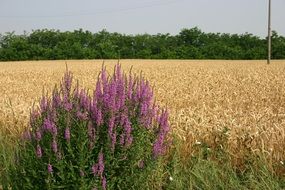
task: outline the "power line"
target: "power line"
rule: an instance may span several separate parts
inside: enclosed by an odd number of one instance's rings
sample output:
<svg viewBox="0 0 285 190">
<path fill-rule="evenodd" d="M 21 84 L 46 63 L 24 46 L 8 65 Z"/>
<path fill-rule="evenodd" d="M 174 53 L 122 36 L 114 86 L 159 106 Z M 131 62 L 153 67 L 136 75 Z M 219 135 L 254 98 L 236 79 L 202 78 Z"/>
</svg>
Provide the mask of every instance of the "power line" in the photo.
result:
<svg viewBox="0 0 285 190">
<path fill-rule="evenodd" d="M 153 1 L 150 3 L 144 5 L 129 7 L 122 8 L 116 9 L 111 9 L 92 11 L 85 11 L 69 13 L 64 14 L 52 15 L 41 15 L 23 16 L 25 15 L 12 16 L 0 15 L 0 19 L 10 19 L 27 18 L 31 19 L 36 18 L 51 18 L 68 17 L 87 16 L 99 15 L 100 14 L 114 13 L 125 12 L 148 8 L 164 6 L 171 4 L 175 4 L 179 3 L 185 0 L 166 0 L 162 1 Z"/>
</svg>

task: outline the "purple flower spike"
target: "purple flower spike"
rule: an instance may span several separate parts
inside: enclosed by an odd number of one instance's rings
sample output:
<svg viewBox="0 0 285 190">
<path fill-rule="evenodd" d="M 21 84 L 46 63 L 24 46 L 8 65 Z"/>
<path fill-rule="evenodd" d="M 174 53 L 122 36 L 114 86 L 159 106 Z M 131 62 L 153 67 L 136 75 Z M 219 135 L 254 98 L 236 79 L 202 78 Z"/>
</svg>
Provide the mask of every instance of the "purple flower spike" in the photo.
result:
<svg viewBox="0 0 285 190">
<path fill-rule="evenodd" d="M 50 175 L 53 171 L 53 168 L 51 164 L 48 164 L 47 170 L 48 168 L 48 172 Z"/>
<path fill-rule="evenodd" d="M 79 97 L 80 101 L 80 105 L 82 109 L 83 108 L 85 110 L 89 110 L 90 103 L 90 99 L 85 90 L 81 90 Z"/>
<path fill-rule="evenodd" d="M 122 134 L 121 135 L 120 144 L 123 144 L 124 141 L 124 145 L 128 147 L 129 146 L 132 144 L 132 139 L 133 141 L 131 134 L 132 130 L 131 123 L 126 115 L 122 115 L 121 121 L 120 122 L 124 129 L 124 133 Z M 125 139 L 123 140 L 122 138 L 124 137 Z"/>
<path fill-rule="evenodd" d="M 41 145 L 37 145 L 36 154 L 38 158 L 41 158 L 42 156 L 42 150 L 40 146 Z"/>
<path fill-rule="evenodd" d="M 32 126 L 37 123 L 35 123 L 36 121 L 41 115 L 40 111 L 37 109 L 38 110 L 34 110 L 34 108 L 31 109 L 33 109 L 30 114 L 30 126 Z"/>
<path fill-rule="evenodd" d="M 70 129 L 68 126 L 65 130 L 64 137 L 66 140 L 66 141 L 70 141 Z"/>
<path fill-rule="evenodd" d="M 45 119 L 43 125 L 43 129 L 49 132 L 55 136 L 57 135 L 57 127 L 51 119 Z"/>
<path fill-rule="evenodd" d="M 41 112 L 46 112 L 48 108 L 48 102 L 47 98 L 43 96 L 40 102 L 40 106 Z"/>
<path fill-rule="evenodd" d="M 69 112 L 70 111 L 71 111 L 73 107 L 72 103 L 71 103 L 67 101 L 65 101 L 63 105 L 64 109 Z"/>
<path fill-rule="evenodd" d="M 51 132 L 53 136 L 57 136 L 58 130 L 57 131 L 57 126 L 55 125 L 53 125 Z"/>
<path fill-rule="evenodd" d="M 103 124 L 103 118 L 101 109 L 98 109 L 97 115 L 97 119 L 96 122 L 97 126 L 99 126 Z"/>
<path fill-rule="evenodd" d="M 40 131 L 38 129 L 35 134 L 35 138 L 38 142 L 42 139 L 42 135 Z"/>
<path fill-rule="evenodd" d="M 76 115 L 79 119 L 84 121 L 88 120 L 88 113 L 87 112 L 81 113 L 83 112 L 79 111 L 76 113 Z"/>
<path fill-rule="evenodd" d="M 52 104 L 53 108 L 57 108 L 61 106 L 61 98 L 59 93 L 57 89 L 56 88 L 53 92 L 52 97 Z"/>
<path fill-rule="evenodd" d="M 62 80 L 63 84 L 62 85 L 62 89 L 64 93 L 64 94 L 68 94 L 69 96 L 70 92 L 72 83 L 72 78 L 73 78 L 71 73 L 72 72 L 68 71 L 64 74 L 64 76 Z"/>
<path fill-rule="evenodd" d="M 98 164 L 94 164 L 91 169 L 94 176 L 96 176 L 98 172 Z"/>
<path fill-rule="evenodd" d="M 115 131 L 112 135 L 111 140 L 111 150 L 114 151 L 115 150 L 115 146 L 117 139 L 117 134 Z"/>
<path fill-rule="evenodd" d="M 153 147 L 153 151 L 154 157 L 156 157 L 163 154 L 165 150 L 166 147 L 165 142 L 166 136 L 170 129 L 168 122 L 168 113 L 165 109 L 158 118 L 159 127 L 159 131 L 158 136 L 155 142 Z"/>
<path fill-rule="evenodd" d="M 120 145 L 123 146 L 124 146 L 125 142 L 125 134 L 123 132 L 120 136 Z"/>
<path fill-rule="evenodd" d="M 101 81 L 98 79 L 97 81 L 95 90 L 94 94 L 94 98 L 97 99 L 101 99 L 102 93 Z"/>
<path fill-rule="evenodd" d="M 115 124 L 115 118 L 116 117 L 112 116 L 109 121 L 108 126 L 109 124 L 108 128 L 109 126 L 108 131 L 109 137 L 112 138 L 114 126 Z"/>
<path fill-rule="evenodd" d="M 106 177 L 104 176 L 102 179 L 102 186 L 103 190 L 105 190 L 107 185 Z"/>
<path fill-rule="evenodd" d="M 54 153 L 57 153 L 58 151 L 58 147 L 57 143 L 55 139 L 53 139 L 52 143 L 51 147 L 52 145 L 52 149 Z"/>
<path fill-rule="evenodd" d="M 104 159 L 103 154 L 104 153 L 100 152 L 98 158 L 98 173 L 101 177 L 103 175 L 104 169 Z"/>
</svg>

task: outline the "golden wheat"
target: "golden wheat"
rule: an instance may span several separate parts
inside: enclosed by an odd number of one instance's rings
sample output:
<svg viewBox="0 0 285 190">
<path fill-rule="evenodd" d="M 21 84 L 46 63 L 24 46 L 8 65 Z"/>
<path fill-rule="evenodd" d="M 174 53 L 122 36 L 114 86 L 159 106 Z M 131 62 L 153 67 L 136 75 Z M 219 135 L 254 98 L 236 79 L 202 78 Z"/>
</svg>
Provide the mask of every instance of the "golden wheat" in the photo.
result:
<svg viewBox="0 0 285 190">
<path fill-rule="evenodd" d="M 155 96 L 158 103 L 169 108 L 171 115 L 170 121 L 174 132 L 185 141 L 185 154 L 190 154 L 192 145 L 201 143 L 206 144 L 210 147 L 226 146 L 236 163 L 248 153 L 266 153 L 270 162 L 285 161 L 285 61 L 275 61 L 270 65 L 266 65 L 265 61 L 193 61 L 159 60 L 155 61 L 145 60 L 121 60 L 122 66 L 126 72 L 133 66 L 132 72 L 139 74 L 141 70 L 144 76 L 154 85 Z M 59 82 L 65 71 L 65 62 L 74 74 L 74 78 L 79 80 L 79 85 L 93 90 L 103 61 L 95 61 L 45 61 L 23 62 L 6 62 L 0 63 L 0 112 L 1 132 L 19 134 L 28 123 L 29 110 L 34 102 L 38 100 L 43 92 L 50 92 L 55 84 Z M 110 72 L 117 61 L 108 59 L 105 63 Z"/>
</svg>

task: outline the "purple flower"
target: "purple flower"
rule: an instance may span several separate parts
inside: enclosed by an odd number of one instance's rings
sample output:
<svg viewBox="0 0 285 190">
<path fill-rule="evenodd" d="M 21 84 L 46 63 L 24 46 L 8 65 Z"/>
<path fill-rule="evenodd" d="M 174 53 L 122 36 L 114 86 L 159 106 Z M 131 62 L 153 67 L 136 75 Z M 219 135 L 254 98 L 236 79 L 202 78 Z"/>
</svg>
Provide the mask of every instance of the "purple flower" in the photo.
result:
<svg viewBox="0 0 285 190">
<path fill-rule="evenodd" d="M 46 112 L 48 108 L 48 101 L 46 97 L 44 96 L 43 96 L 40 102 L 40 106 L 41 112 Z"/>
<path fill-rule="evenodd" d="M 55 136 L 56 136 L 58 131 L 57 130 L 57 126 L 55 125 L 54 124 L 51 130 L 52 135 Z"/>
<path fill-rule="evenodd" d="M 68 126 L 65 130 L 64 137 L 66 140 L 66 141 L 70 141 L 70 129 Z"/>
<path fill-rule="evenodd" d="M 115 79 L 120 81 L 122 78 L 121 65 L 120 64 L 116 64 L 115 69 L 114 75 Z"/>
<path fill-rule="evenodd" d="M 113 131 L 115 123 L 115 117 L 114 116 L 110 116 L 112 117 L 109 119 L 108 128 L 109 126 L 108 131 L 109 137 L 112 138 Z"/>
<path fill-rule="evenodd" d="M 61 106 L 61 98 L 59 93 L 58 90 L 55 89 L 53 92 L 52 97 L 52 104 L 53 108 L 57 108 Z"/>
<path fill-rule="evenodd" d="M 36 154 L 38 158 L 41 158 L 42 156 L 42 150 L 40 146 L 41 145 L 37 145 Z"/>
<path fill-rule="evenodd" d="M 91 169 L 94 176 L 98 176 L 97 175 L 102 177 L 104 170 L 104 166 L 105 168 L 104 163 L 104 159 L 103 154 L 101 151 L 98 156 L 98 162 L 97 164 L 93 164 L 92 168 Z"/>
<path fill-rule="evenodd" d="M 133 137 L 132 136 L 128 136 L 128 137 L 126 141 L 126 146 L 129 147 L 131 145 L 133 141 Z"/>
<path fill-rule="evenodd" d="M 53 168 L 51 164 L 48 164 L 47 169 L 48 169 L 48 173 L 51 174 L 53 172 Z"/>
<path fill-rule="evenodd" d="M 64 94 L 68 94 L 69 96 L 70 92 L 72 83 L 72 78 L 73 78 L 71 73 L 70 71 L 66 71 L 62 80 L 63 82 L 62 87 L 62 91 L 63 89 Z"/>
<path fill-rule="evenodd" d="M 69 112 L 70 111 L 71 111 L 73 106 L 72 103 L 67 100 L 65 100 L 63 106 L 65 110 Z"/>
<path fill-rule="evenodd" d="M 101 99 L 102 93 L 101 80 L 100 82 L 99 77 L 96 84 L 96 86 L 94 94 L 94 99 L 98 99 L 96 100 Z"/>
<path fill-rule="evenodd" d="M 163 152 L 163 136 L 161 135 L 159 135 L 158 140 L 157 138 L 153 146 L 153 153 L 154 157 L 156 157 L 162 154 Z"/>
<path fill-rule="evenodd" d="M 103 97 L 103 101 L 104 105 L 108 111 L 115 112 L 116 110 L 116 85 L 117 85 L 113 79 L 109 84 L 106 84 L 106 85 L 103 92 L 104 96 Z"/>
<path fill-rule="evenodd" d="M 77 111 L 76 115 L 80 120 L 84 120 L 84 121 L 88 120 L 88 113 L 86 112 L 82 113 L 81 111 Z"/>
<path fill-rule="evenodd" d="M 123 132 L 120 136 L 120 145 L 122 145 L 122 147 L 125 143 L 125 134 Z"/>
<path fill-rule="evenodd" d="M 45 118 L 43 125 L 43 129 L 49 132 L 55 136 L 57 135 L 57 128 L 55 124 L 51 120 L 47 118 L 46 120 Z"/>
<path fill-rule="evenodd" d="M 85 110 L 89 110 L 90 100 L 90 99 L 85 90 L 81 90 L 79 96 L 79 100 L 81 108 L 83 108 Z"/>
<path fill-rule="evenodd" d="M 99 126 L 103 123 L 102 113 L 100 107 L 99 109 L 97 100 L 94 99 L 90 108 L 91 114 L 91 118 L 96 121 L 96 125 Z"/>
<path fill-rule="evenodd" d="M 106 177 L 104 176 L 102 179 L 102 188 L 105 190 L 107 185 Z"/>
<path fill-rule="evenodd" d="M 131 133 L 132 129 L 130 123 L 126 123 L 125 127 L 126 141 L 125 142 L 126 146 L 130 146 L 132 143 L 132 138 Z"/>
<path fill-rule="evenodd" d="M 125 138 L 124 142 L 127 147 L 131 145 L 132 143 L 132 139 L 133 141 L 131 134 L 132 130 L 131 123 L 128 118 L 124 113 L 121 118 L 121 125 L 123 125 L 124 131 L 124 135 L 121 135 L 121 137 L 124 136 Z M 121 141 L 120 139 L 121 143 L 123 142 L 122 138 Z"/>
<path fill-rule="evenodd" d="M 57 153 L 58 151 L 58 147 L 57 143 L 55 139 L 53 139 L 52 143 L 51 147 L 52 145 L 52 149 L 54 153 Z"/>
<path fill-rule="evenodd" d="M 42 139 L 42 135 L 40 131 L 38 129 L 35 134 L 35 138 L 38 142 Z"/>
<path fill-rule="evenodd" d="M 30 114 L 30 126 L 34 125 L 36 121 L 41 115 L 41 114 L 39 110 L 35 110 L 33 109 Z"/>
<path fill-rule="evenodd" d="M 100 152 L 98 158 L 98 173 L 101 177 L 104 171 L 104 159 L 103 154 L 104 153 Z"/>
<path fill-rule="evenodd" d="M 117 140 L 117 134 L 118 133 L 114 132 L 111 137 L 111 150 L 114 151 L 116 142 Z"/>
<path fill-rule="evenodd" d="M 97 115 L 97 119 L 96 122 L 97 126 L 99 126 L 103 124 L 103 118 L 101 109 L 98 109 Z"/>
<path fill-rule="evenodd" d="M 156 157 L 164 153 L 166 147 L 165 143 L 166 137 L 170 129 L 168 122 L 168 114 L 167 110 L 163 110 L 160 116 L 158 117 L 159 131 L 157 138 L 153 146 L 153 153 L 155 157 Z"/>
<path fill-rule="evenodd" d="M 91 169 L 94 176 L 96 176 L 98 173 L 98 164 L 94 164 Z"/>
</svg>

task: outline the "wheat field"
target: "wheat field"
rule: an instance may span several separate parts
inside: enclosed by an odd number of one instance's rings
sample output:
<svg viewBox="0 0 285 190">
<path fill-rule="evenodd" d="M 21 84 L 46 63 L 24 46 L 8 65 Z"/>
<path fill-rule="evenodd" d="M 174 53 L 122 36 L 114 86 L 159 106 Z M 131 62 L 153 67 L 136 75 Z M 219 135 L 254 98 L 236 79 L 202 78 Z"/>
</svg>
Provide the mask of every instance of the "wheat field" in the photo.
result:
<svg viewBox="0 0 285 190">
<path fill-rule="evenodd" d="M 210 148 L 225 148 L 232 156 L 233 160 L 237 165 L 247 153 L 257 154 L 261 153 L 266 154 L 270 163 L 283 163 L 285 157 L 285 61 L 273 61 L 272 65 L 267 65 L 265 61 L 243 61 L 179 60 L 121 60 L 122 67 L 126 72 L 132 68 L 132 72 L 144 75 L 154 87 L 156 100 L 160 105 L 168 108 L 170 112 L 170 120 L 173 132 L 185 142 L 183 147 L 186 156 L 191 154 L 193 145 L 206 145 Z M 66 63 L 69 70 L 73 72 L 75 80 L 79 79 L 79 85 L 88 89 L 94 89 L 95 83 L 103 62 L 102 60 L 90 60 L 72 61 L 38 61 L 16 62 L 0 62 L 0 135 L 19 135 L 28 124 L 29 112 L 33 104 L 40 98 L 43 93 L 50 93 L 55 84 L 60 81 L 66 69 Z M 110 73 L 117 60 L 108 60 L 104 62 Z"/>
</svg>

